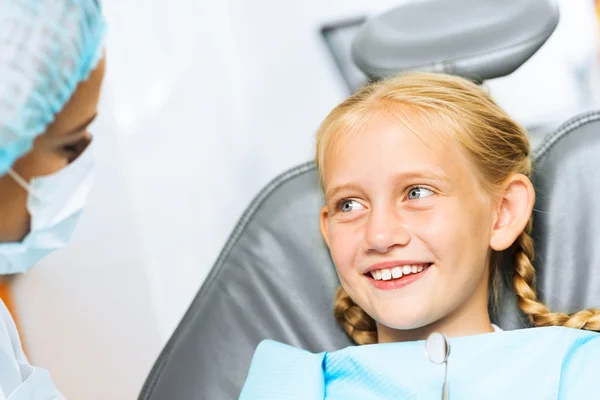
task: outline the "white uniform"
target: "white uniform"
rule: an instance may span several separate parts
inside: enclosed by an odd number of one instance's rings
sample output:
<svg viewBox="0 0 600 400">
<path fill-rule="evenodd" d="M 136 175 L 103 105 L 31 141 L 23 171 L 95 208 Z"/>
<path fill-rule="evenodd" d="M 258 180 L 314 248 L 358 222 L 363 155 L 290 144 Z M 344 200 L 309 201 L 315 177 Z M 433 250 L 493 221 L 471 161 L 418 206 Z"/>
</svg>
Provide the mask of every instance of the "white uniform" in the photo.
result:
<svg viewBox="0 0 600 400">
<path fill-rule="evenodd" d="M 15 324 L 8 310 L 0 299 L 0 400 L 55 400 L 64 398 L 55 387 L 47 370 L 31 366 L 25 356 Z"/>
</svg>

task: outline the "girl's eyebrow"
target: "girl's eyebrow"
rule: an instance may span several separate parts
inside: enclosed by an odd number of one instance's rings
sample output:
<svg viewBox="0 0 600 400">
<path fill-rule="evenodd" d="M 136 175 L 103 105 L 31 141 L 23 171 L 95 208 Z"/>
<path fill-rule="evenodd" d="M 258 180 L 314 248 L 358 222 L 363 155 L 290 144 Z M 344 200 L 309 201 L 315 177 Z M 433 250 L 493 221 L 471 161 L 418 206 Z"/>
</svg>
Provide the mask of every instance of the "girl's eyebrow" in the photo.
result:
<svg viewBox="0 0 600 400">
<path fill-rule="evenodd" d="M 348 184 L 342 184 L 331 188 L 327 190 L 325 196 L 325 200 L 328 201 L 337 194 L 342 191 L 347 190 L 352 190 L 359 191 L 362 189 L 359 185 L 351 183 L 346 183 Z"/>
<path fill-rule="evenodd" d="M 425 179 L 431 181 L 447 182 L 449 180 L 446 175 L 427 170 L 423 170 L 419 171 L 414 171 L 399 173 L 394 176 L 394 181 L 399 182 L 406 180 L 421 179 Z M 345 190 L 350 190 L 361 191 L 362 189 L 360 185 L 353 183 L 345 183 L 333 187 L 327 190 L 325 196 L 325 200 L 328 201 L 338 193 Z"/>
<path fill-rule="evenodd" d="M 421 170 L 419 171 L 413 171 L 396 174 L 394 178 L 395 181 L 399 181 L 413 179 L 423 179 L 437 181 L 449 181 L 449 179 L 446 175 L 442 173 L 438 173 L 430 170 Z"/>
</svg>

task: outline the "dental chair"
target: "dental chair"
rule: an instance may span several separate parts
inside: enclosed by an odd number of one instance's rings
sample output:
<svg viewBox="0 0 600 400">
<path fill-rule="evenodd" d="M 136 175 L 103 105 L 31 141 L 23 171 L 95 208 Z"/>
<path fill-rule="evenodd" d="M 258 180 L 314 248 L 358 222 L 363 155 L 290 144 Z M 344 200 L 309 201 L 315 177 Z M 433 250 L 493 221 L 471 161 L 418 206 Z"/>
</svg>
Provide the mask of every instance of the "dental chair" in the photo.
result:
<svg viewBox="0 0 600 400">
<path fill-rule="evenodd" d="M 269 183 L 247 208 L 183 319 L 156 362 L 140 394 L 142 400 L 187 399 L 231 400 L 239 397 L 256 345 L 264 339 L 273 339 L 316 352 L 336 350 L 353 344 L 332 317 L 334 292 L 339 283 L 331 259 L 319 232 L 318 217 L 323 201 L 315 165 L 311 162 L 290 169 Z M 546 1 L 505 1 L 499 10 L 496 1 L 443 1 L 437 0 L 404 5 L 366 23 L 355 43 L 354 58 L 365 73 L 376 79 L 405 70 L 416 69 L 450 72 L 480 81 L 510 73 L 529 58 L 546 40 L 556 25 L 558 17 L 556 9 Z M 538 293 L 551 309 L 568 313 L 600 305 L 600 204 L 595 196 L 600 194 L 600 111 L 573 117 L 547 138 L 534 152 L 535 172 L 533 179 L 537 192 L 533 233 L 537 255 L 534 262 L 538 275 Z M 505 294 L 494 322 L 505 329 L 527 328 L 528 320 L 519 312 L 513 295 Z M 445 13 L 444 21 L 457 21 L 446 27 L 430 15 L 433 9 Z M 397 20 L 408 25 L 406 34 L 396 31 Z M 401 57 L 396 56 L 396 49 L 402 49 Z"/>
</svg>

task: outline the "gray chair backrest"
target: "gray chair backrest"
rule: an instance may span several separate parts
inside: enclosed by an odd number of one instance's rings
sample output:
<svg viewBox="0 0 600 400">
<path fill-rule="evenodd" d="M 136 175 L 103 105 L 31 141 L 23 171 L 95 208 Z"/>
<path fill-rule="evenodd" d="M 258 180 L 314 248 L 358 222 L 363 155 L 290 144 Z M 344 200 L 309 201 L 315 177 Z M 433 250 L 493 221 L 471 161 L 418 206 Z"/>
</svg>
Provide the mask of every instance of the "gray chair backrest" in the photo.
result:
<svg viewBox="0 0 600 400">
<path fill-rule="evenodd" d="M 449 73 L 477 81 L 495 78 L 510 74 L 532 56 L 548 39 L 558 24 L 559 10 L 555 0 L 421 0 L 406 2 L 367 21 L 360 30 L 353 43 L 352 56 L 355 64 L 367 75 L 375 79 L 394 76 L 403 71 L 424 71 Z"/>
<path fill-rule="evenodd" d="M 538 289 L 540 298 L 546 302 L 552 310 L 570 313 L 591 307 L 600 308 L 600 110 L 575 117 L 560 127 L 554 134 L 550 135 L 534 153 L 535 169 L 534 181 L 536 188 L 537 200 L 535 205 L 533 238 L 538 250 L 534 265 L 538 271 Z"/>
<path fill-rule="evenodd" d="M 536 190 L 536 200 L 533 213 L 533 237 L 535 248 L 534 266 L 536 270 L 536 277 L 538 297 L 547 304 L 551 311 L 570 313 L 589 308 L 600 308 L 600 204 L 594 196 L 600 193 L 600 110 L 574 117 L 547 137 L 533 153 L 534 171 L 532 179 Z M 507 330 L 524 328 L 532 326 L 527 317 L 519 311 L 514 293 L 507 278 L 505 285 L 504 297 L 499 312 L 494 317 L 496 324 Z"/>
<path fill-rule="evenodd" d="M 320 351 L 348 346 L 351 342 L 336 324 L 332 312 L 333 296 L 338 283 L 337 276 L 319 231 L 318 216 L 323 201 L 314 164 L 307 163 L 284 173 L 268 185 L 249 206 L 231 235 L 220 256 L 173 336 L 160 356 L 143 389 L 140 399 L 238 399 L 254 349 L 261 340 L 269 338 L 295 345 L 313 351 Z"/>
<path fill-rule="evenodd" d="M 339 349 L 352 344 L 337 325 L 332 314 L 333 298 L 338 279 L 318 227 L 318 215 L 323 199 L 314 165 L 308 162 L 291 170 L 278 177 L 261 192 L 245 212 L 195 299 L 149 375 L 140 397 L 145 400 L 182 399 L 238 399 L 256 345 L 263 339 L 273 339 L 316 352 Z M 574 118 L 548 138 L 535 154 L 534 182 L 537 192 L 534 220 L 534 236 L 538 255 L 535 261 L 540 295 L 554 310 L 569 312 L 600 305 L 600 204 L 595 196 L 600 194 L 600 111 Z M 526 326 L 515 304 L 508 301 L 495 321 L 506 330 Z"/>
</svg>

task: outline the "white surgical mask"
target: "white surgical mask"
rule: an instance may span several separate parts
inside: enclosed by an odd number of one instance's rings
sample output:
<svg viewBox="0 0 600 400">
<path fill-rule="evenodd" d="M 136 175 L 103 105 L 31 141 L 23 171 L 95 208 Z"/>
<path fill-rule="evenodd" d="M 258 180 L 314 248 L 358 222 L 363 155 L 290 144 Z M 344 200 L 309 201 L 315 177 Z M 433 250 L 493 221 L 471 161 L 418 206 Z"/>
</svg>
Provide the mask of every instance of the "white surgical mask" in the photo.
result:
<svg viewBox="0 0 600 400">
<path fill-rule="evenodd" d="M 25 272 L 45 256 L 53 251 L 66 245 L 71 237 L 85 205 L 93 183 L 94 174 L 93 140 L 79 157 L 63 169 L 52 175 L 32 178 L 29 184 L 17 173 L 11 169 L 8 173 L 14 180 L 28 192 L 27 208 L 29 212 L 31 223 L 30 231 L 22 242 L 8 243 L 0 243 L 0 274 L 9 274 Z"/>
</svg>

